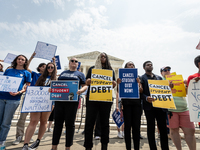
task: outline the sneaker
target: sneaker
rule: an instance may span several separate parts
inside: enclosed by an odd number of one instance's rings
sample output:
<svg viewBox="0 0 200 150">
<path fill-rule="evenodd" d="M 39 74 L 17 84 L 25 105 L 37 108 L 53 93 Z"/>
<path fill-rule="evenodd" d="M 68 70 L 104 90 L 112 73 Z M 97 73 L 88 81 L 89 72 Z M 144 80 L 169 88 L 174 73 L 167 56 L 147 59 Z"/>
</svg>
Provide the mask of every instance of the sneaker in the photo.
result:
<svg viewBox="0 0 200 150">
<path fill-rule="evenodd" d="M 18 145 L 22 140 L 22 136 L 18 136 L 14 142 L 11 144 L 15 145 Z"/>
<path fill-rule="evenodd" d="M 34 143 L 34 139 L 33 141 L 32 137 L 29 143 Z"/>
<path fill-rule="evenodd" d="M 122 132 L 118 132 L 118 133 L 117 137 L 121 139 L 123 139 L 123 137 L 121 133 Z"/>
<path fill-rule="evenodd" d="M 47 132 L 53 132 L 53 130 L 54 129 L 48 128 Z"/>
<path fill-rule="evenodd" d="M 124 138 L 124 131 L 122 131 L 122 135 Z"/>
<path fill-rule="evenodd" d="M 34 134 L 36 134 L 37 135 L 39 131 L 39 129 L 37 129 Z"/>
<path fill-rule="evenodd" d="M 96 140 L 100 140 L 100 136 L 95 136 L 94 140 L 95 139 Z"/>
<path fill-rule="evenodd" d="M 38 147 L 40 142 L 41 141 L 37 140 L 30 146 L 29 145 L 29 150 L 36 150 Z"/>
<path fill-rule="evenodd" d="M 28 145 L 24 145 L 22 149 L 23 150 L 29 150 Z"/>
</svg>

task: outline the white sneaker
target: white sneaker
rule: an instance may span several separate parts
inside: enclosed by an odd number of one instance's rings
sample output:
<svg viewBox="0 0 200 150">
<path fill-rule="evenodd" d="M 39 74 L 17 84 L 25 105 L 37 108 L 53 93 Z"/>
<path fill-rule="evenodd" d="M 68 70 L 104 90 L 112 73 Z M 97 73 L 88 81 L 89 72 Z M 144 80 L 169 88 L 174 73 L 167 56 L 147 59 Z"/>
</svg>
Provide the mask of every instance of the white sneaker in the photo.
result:
<svg viewBox="0 0 200 150">
<path fill-rule="evenodd" d="M 35 141 L 31 138 L 30 142 L 28 143 L 33 143 Z"/>
<path fill-rule="evenodd" d="M 95 136 L 94 140 L 95 139 L 96 140 L 100 140 L 100 136 Z"/>
<path fill-rule="evenodd" d="M 14 142 L 11 144 L 15 145 L 18 145 L 22 140 L 22 136 L 18 136 Z"/>
<path fill-rule="evenodd" d="M 47 132 L 53 132 L 53 130 L 54 129 L 48 128 Z"/>
<path fill-rule="evenodd" d="M 118 133 L 117 137 L 121 139 L 123 139 L 123 137 L 121 133 L 122 132 L 118 132 Z"/>
<path fill-rule="evenodd" d="M 36 134 L 37 135 L 39 131 L 39 129 L 37 129 L 34 134 Z"/>
</svg>

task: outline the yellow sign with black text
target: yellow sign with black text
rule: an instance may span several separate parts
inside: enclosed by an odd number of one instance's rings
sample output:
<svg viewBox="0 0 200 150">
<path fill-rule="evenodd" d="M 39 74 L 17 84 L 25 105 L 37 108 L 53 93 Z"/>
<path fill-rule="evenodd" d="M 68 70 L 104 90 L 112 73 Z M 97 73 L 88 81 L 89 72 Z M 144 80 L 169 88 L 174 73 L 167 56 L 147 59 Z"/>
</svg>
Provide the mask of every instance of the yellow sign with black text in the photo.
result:
<svg viewBox="0 0 200 150">
<path fill-rule="evenodd" d="M 152 101 L 153 107 L 155 107 L 170 109 L 176 109 L 176 106 L 175 106 L 171 90 L 169 86 L 169 82 L 166 80 L 148 80 L 149 88 L 152 99 L 153 97 L 155 101 L 153 103 Z"/>
<path fill-rule="evenodd" d="M 112 93 L 113 87 L 112 82 L 113 80 L 112 75 L 113 77 L 113 72 L 112 70 L 98 69 L 92 69 L 91 81 L 90 90 L 89 100 L 92 101 L 97 101 L 112 102 Z"/>
</svg>

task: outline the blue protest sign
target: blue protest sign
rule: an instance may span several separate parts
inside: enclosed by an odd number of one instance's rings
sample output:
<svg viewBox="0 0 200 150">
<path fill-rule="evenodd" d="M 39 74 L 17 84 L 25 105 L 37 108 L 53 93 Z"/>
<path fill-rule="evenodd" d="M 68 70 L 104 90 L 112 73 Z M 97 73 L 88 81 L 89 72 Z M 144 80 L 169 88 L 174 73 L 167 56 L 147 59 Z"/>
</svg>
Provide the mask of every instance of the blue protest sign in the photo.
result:
<svg viewBox="0 0 200 150">
<path fill-rule="evenodd" d="M 38 41 L 36 47 L 35 51 L 36 55 L 33 57 L 37 58 L 41 58 L 49 60 L 53 60 L 52 59 L 55 55 L 57 48 L 57 46 L 42 42 Z"/>
<path fill-rule="evenodd" d="M 78 65 L 77 70 L 79 70 L 81 65 L 81 62 L 78 62 Z"/>
<path fill-rule="evenodd" d="M 22 113 L 35 112 L 48 112 L 52 111 L 52 101 L 50 101 L 50 93 L 48 92 L 49 88 L 50 87 L 34 86 L 28 86 L 27 89 L 24 100 L 21 111 Z"/>
<path fill-rule="evenodd" d="M 57 69 L 57 70 L 61 69 L 60 58 L 59 60 L 59 55 L 58 55 L 56 56 L 55 57 L 55 61 Z M 51 62 L 53 62 L 52 59 Z"/>
<path fill-rule="evenodd" d="M 124 122 L 122 117 L 121 119 L 121 114 L 118 110 L 118 112 L 115 110 L 112 115 L 113 119 L 119 129 Z"/>
<path fill-rule="evenodd" d="M 57 101 L 70 101 L 68 102 L 78 101 L 78 95 L 76 94 L 78 90 L 79 82 L 77 81 L 71 81 L 63 80 L 61 81 L 52 81 L 51 84 L 51 89 L 50 100 Z"/>
<path fill-rule="evenodd" d="M 121 98 L 125 98 L 136 99 L 140 98 L 138 84 L 136 79 L 138 76 L 138 74 L 137 69 L 133 68 L 126 68 L 124 69 L 119 69 L 119 78 L 121 79 L 121 83 L 119 85 L 119 97 Z"/>
</svg>

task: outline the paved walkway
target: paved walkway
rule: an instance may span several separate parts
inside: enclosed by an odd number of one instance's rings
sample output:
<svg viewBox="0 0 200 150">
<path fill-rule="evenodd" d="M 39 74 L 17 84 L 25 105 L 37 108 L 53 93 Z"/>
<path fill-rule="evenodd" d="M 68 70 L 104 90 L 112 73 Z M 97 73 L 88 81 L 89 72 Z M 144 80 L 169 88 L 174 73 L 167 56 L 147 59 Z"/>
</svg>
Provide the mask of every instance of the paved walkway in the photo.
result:
<svg viewBox="0 0 200 150">
<path fill-rule="evenodd" d="M 125 150 L 125 146 L 124 139 L 118 139 L 117 136 L 117 131 L 115 130 L 110 130 L 110 142 L 108 146 L 108 150 Z M 15 139 L 16 127 L 12 126 L 7 138 L 6 150 L 21 150 L 23 145 L 23 143 L 21 143 L 18 145 L 12 145 L 12 143 Z M 82 129 L 78 132 L 80 133 L 75 133 L 74 138 L 74 143 L 72 147 L 71 146 L 71 150 L 84 150 L 83 144 L 84 140 L 84 135 L 80 134 L 83 130 Z M 52 133 L 46 132 L 44 136 L 38 149 L 39 150 L 50 150 L 51 148 L 52 137 Z M 141 140 L 141 145 L 140 143 L 141 150 L 149 150 L 148 142 L 147 139 L 146 132 L 142 132 L 141 134 L 145 138 Z M 63 133 L 61 137 L 60 143 L 58 147 L 58 150 L 64 150 L 65 148 L 65 134 Z M 93 143 L 94 143 L 93 150 L 101 150 L 101 144 L 99 140 L 94 140 Z M 169 140 L 169 144 L 170 150 L 176 150 L 175 146 L 174 145 L 171 140 Z M 182 144 L 183 150 L 187 150 L 190 148 L 188 148 L 186 143 L 185 140 L 182 140 Z M 200 150 L 200 139 L 198 139 L 199 134 L 196 135 L 197 139 L 197 150 Z M 157 139 L 158 150 L 161 150 L 160 145 L 159 139 Z M 37 135 L 34 135 L 33 138 L 35 140 L 37 139 Z"/>
</svg>

